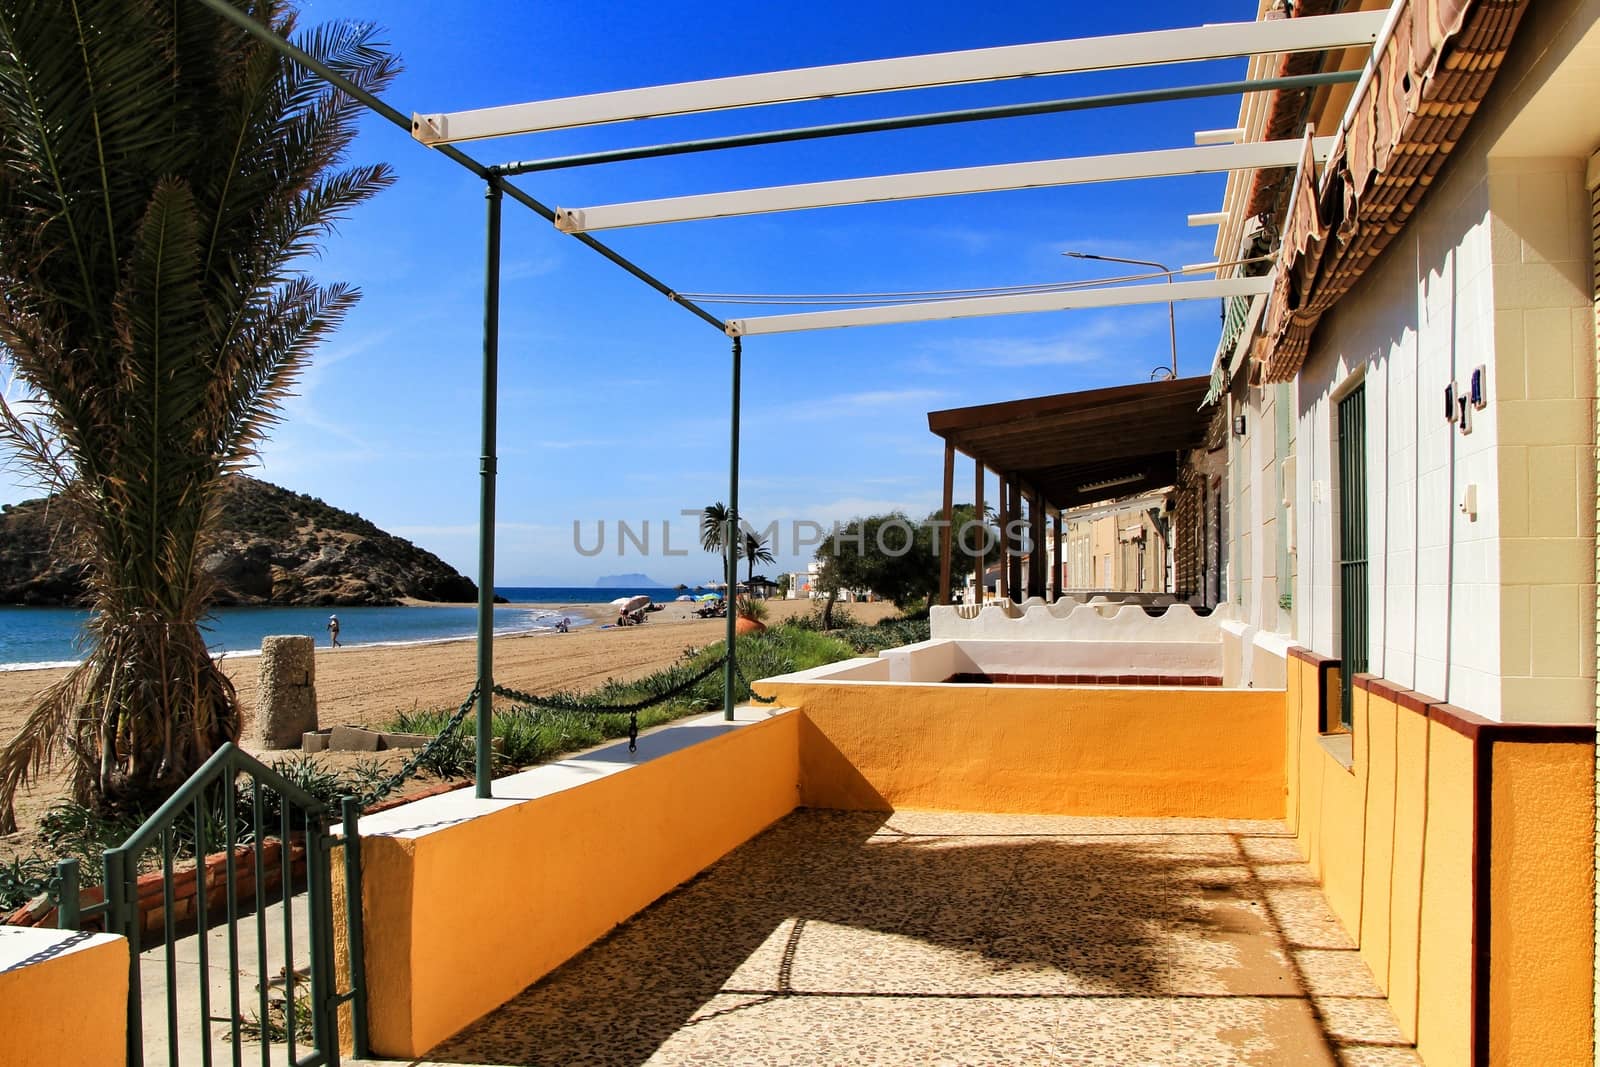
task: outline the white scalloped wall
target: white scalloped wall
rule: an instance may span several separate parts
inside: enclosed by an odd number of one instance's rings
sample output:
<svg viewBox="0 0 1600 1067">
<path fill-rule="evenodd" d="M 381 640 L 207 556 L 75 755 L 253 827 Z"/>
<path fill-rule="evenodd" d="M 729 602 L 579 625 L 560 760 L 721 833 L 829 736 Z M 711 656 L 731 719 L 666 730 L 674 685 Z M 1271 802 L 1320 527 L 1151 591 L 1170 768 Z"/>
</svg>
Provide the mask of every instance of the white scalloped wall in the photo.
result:
<svg viewBox="0 0 1600 1067">
<path fill-rule="evenodd" d="M 1171 605 L 1159 616 L 1148 615 L 1140 605 L 1060 601 L 1051 605 L 1035 597 L 1018 606 L 1007 602 L 986 605 L 971 618 L 964 618 L 956 606 L 934 606 L 931 611 L 931 634 L 932 638 L 1017 641 L 1130 642 L 1222 642 L 1222 634 L 1218 619 L 1198 616 L 1188 605 Z"/>
<path fill-rule="evenodd" d="M 1180 677 L 1201 675 L 1220 677 L 1223 673 L 1223 647 L 1221 641 L 1086 641 L 1082 640 L 1031 641 L 936 639 L 879 653 L 889 664 L 889 681 L 913 683 L 941 683 L 958 674 L 1023 675 L 1102 674 Z"/>
</svg>

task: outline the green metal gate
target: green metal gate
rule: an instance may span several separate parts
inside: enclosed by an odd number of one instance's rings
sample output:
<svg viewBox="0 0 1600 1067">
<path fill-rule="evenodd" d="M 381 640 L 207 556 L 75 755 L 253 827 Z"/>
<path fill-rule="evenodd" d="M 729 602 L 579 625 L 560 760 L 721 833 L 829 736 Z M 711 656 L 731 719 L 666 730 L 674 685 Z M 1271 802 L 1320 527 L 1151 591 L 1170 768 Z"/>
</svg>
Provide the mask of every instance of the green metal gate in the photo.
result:
<svg viewBox="0 0 1600 1067">
<path fill-rule="evenodd" d="M 81 904 L 77 859 L 58 864 L 59 927 L 66 929 L 98 927 L 128 938 L 130 953 L 127 1065 L 141 1067 L 149 1058 L 170 1063 L 228 1061 L 317 1067 L 339 1063 L 338 1011 L 350 1002 L 355 1055 L 368 1055 L 361 908 L 359 805 L 353 796 L 342 799 L 342 837 L 330 833 L 331 808 L 231 743 L 224 746 L 120 846 L 104 853 L 104 896 L 99 902 Z M 337 989 L 332 884 L 333 851 L 343 847 L 350 988 Z M 164 1017 L 147 1032 L 143 1009 L 147 984 L 161 986 Z M 226 953 L 225 1006 L 212 994 L 214 938 Z M 241 925 L 247 925 L 245 951 L 256 972 L 253 991 L 241 969 Z M 307 953 L 297 962 L 295 913 L 300 907 Z M 140 875 L 160 871 L 158 911 L 148 878 L 141 903 Z M 192 928 L 194 960 L 179 961 L 176 954 Z M 146 940 L 165 947 L 160 957 L 140 958 Z M 194 1018 L 198 1028 L 181 1025 Z"/>
<path fill-rule="evenodd" d="M 1368 572 L 1366 466 L 1365 459 L 1366 429 L 1363 384 L 1338 402 L 1339 496 L 1339 546 L 1341 625 L 1341 689 L 1340 722 L 1346 731 L 1352 728 L 1352 696 L 1354 675 L 1368 669 Z"/>
</svg>

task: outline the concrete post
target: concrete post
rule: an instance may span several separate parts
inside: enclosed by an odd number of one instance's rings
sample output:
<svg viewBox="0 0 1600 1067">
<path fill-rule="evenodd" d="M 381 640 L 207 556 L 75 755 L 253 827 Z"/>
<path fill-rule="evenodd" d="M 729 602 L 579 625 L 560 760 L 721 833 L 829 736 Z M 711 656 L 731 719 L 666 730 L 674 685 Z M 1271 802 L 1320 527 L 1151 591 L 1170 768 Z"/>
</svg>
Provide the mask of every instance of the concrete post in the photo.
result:
<svg viewBox="0 0 1600 1067">
<path fill-rule="evenodd" d="M 256 721 L 259 740 L 265 749 L 299 748 L 303 733 L 317 730 L 318 722 L 314 672 L 314 639 L 306 636 L 270 636 L 263 639 L 260 661 Z"/>
</svg>

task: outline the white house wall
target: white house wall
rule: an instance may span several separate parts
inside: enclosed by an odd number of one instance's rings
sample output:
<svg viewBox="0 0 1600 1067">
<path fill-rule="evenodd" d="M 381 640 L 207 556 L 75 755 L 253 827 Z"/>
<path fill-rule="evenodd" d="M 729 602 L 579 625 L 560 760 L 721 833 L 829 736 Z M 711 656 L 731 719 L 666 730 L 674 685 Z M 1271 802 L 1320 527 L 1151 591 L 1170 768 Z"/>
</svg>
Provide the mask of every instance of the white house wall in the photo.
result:
<svg viewBox="0 0 1600 1067">
<path fill-rule="evenodd" d="M 1525 27 L 1488 101 L 1411 221 L 1355 289 L 1323 320 L 1296 386 L 1296 639 L 1323 654 L 1339 657 L 1335 404 L 1359 380 L 1366 384 L 1369 551 L 1369 671 L 1486 716 L 1522 721 L 1591 721 L 1594 713 L 1593 356 L 1589 204 L 1583 173 L 1587 156 L 1497 156 L 1493 147 L 1505 137 L 1523 153 L 1540 140 L 1515 120 L 1563 57 L 1549 45 L 1562 23 L 1593 25 L 1595 2 L 1538 4 L 1538 21 Z M 1443 390 L 1452 381 L 1464 389 L 1477 366 L 1485 367 L 1488 406 L 1471 413 L 1471 433 L 1462 434 L 1443 415 Z M 1571 141 L 1573 123 L 1594 123 L 1587 102 L 1558 133 Z M 1476 487 L 1476 520 L 1461 512 L 1467 487 Z M 1250 618 L 1266 617 L 1264 581 Z"/>
</svg>

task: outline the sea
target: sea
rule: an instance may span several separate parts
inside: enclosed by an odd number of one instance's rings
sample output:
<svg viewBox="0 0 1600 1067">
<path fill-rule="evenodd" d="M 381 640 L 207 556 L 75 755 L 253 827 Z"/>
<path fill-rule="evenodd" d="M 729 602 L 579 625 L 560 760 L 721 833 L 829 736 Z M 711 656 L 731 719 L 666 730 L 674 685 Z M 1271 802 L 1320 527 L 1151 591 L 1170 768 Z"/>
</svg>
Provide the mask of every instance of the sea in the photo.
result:
<svg viewBox="0 0 1600 1067">
<path fill-rule="evenodd" d="M 201 626 L 213 654 L 228 656 L 259 654 L 262 637 L 299 634 L 315 638 L 320 648 L 328 645 L 327 621 L 330 614 L 339 615 L 341 646 L 424 644 L 473 636 L 476 632 L 476 608 L 467 604 L 387 607 L 217 607 Z M 87 610 L 75 608 L 0 606 L 0 671 L 71 665 L 82 659 Z M 672 588 L 530 587 L 497 587 L 496 592 L 510 602 L 495 607 L 495 634 L 553 633 L 561 619 L 567 618 L 572 629 L 592 624 L 588 617 L 559 610 L 562 606 L 604 605 L 618 598 L 649 594 L 656 602 L 673 601 L 680 593 Z"/>
</svg>

